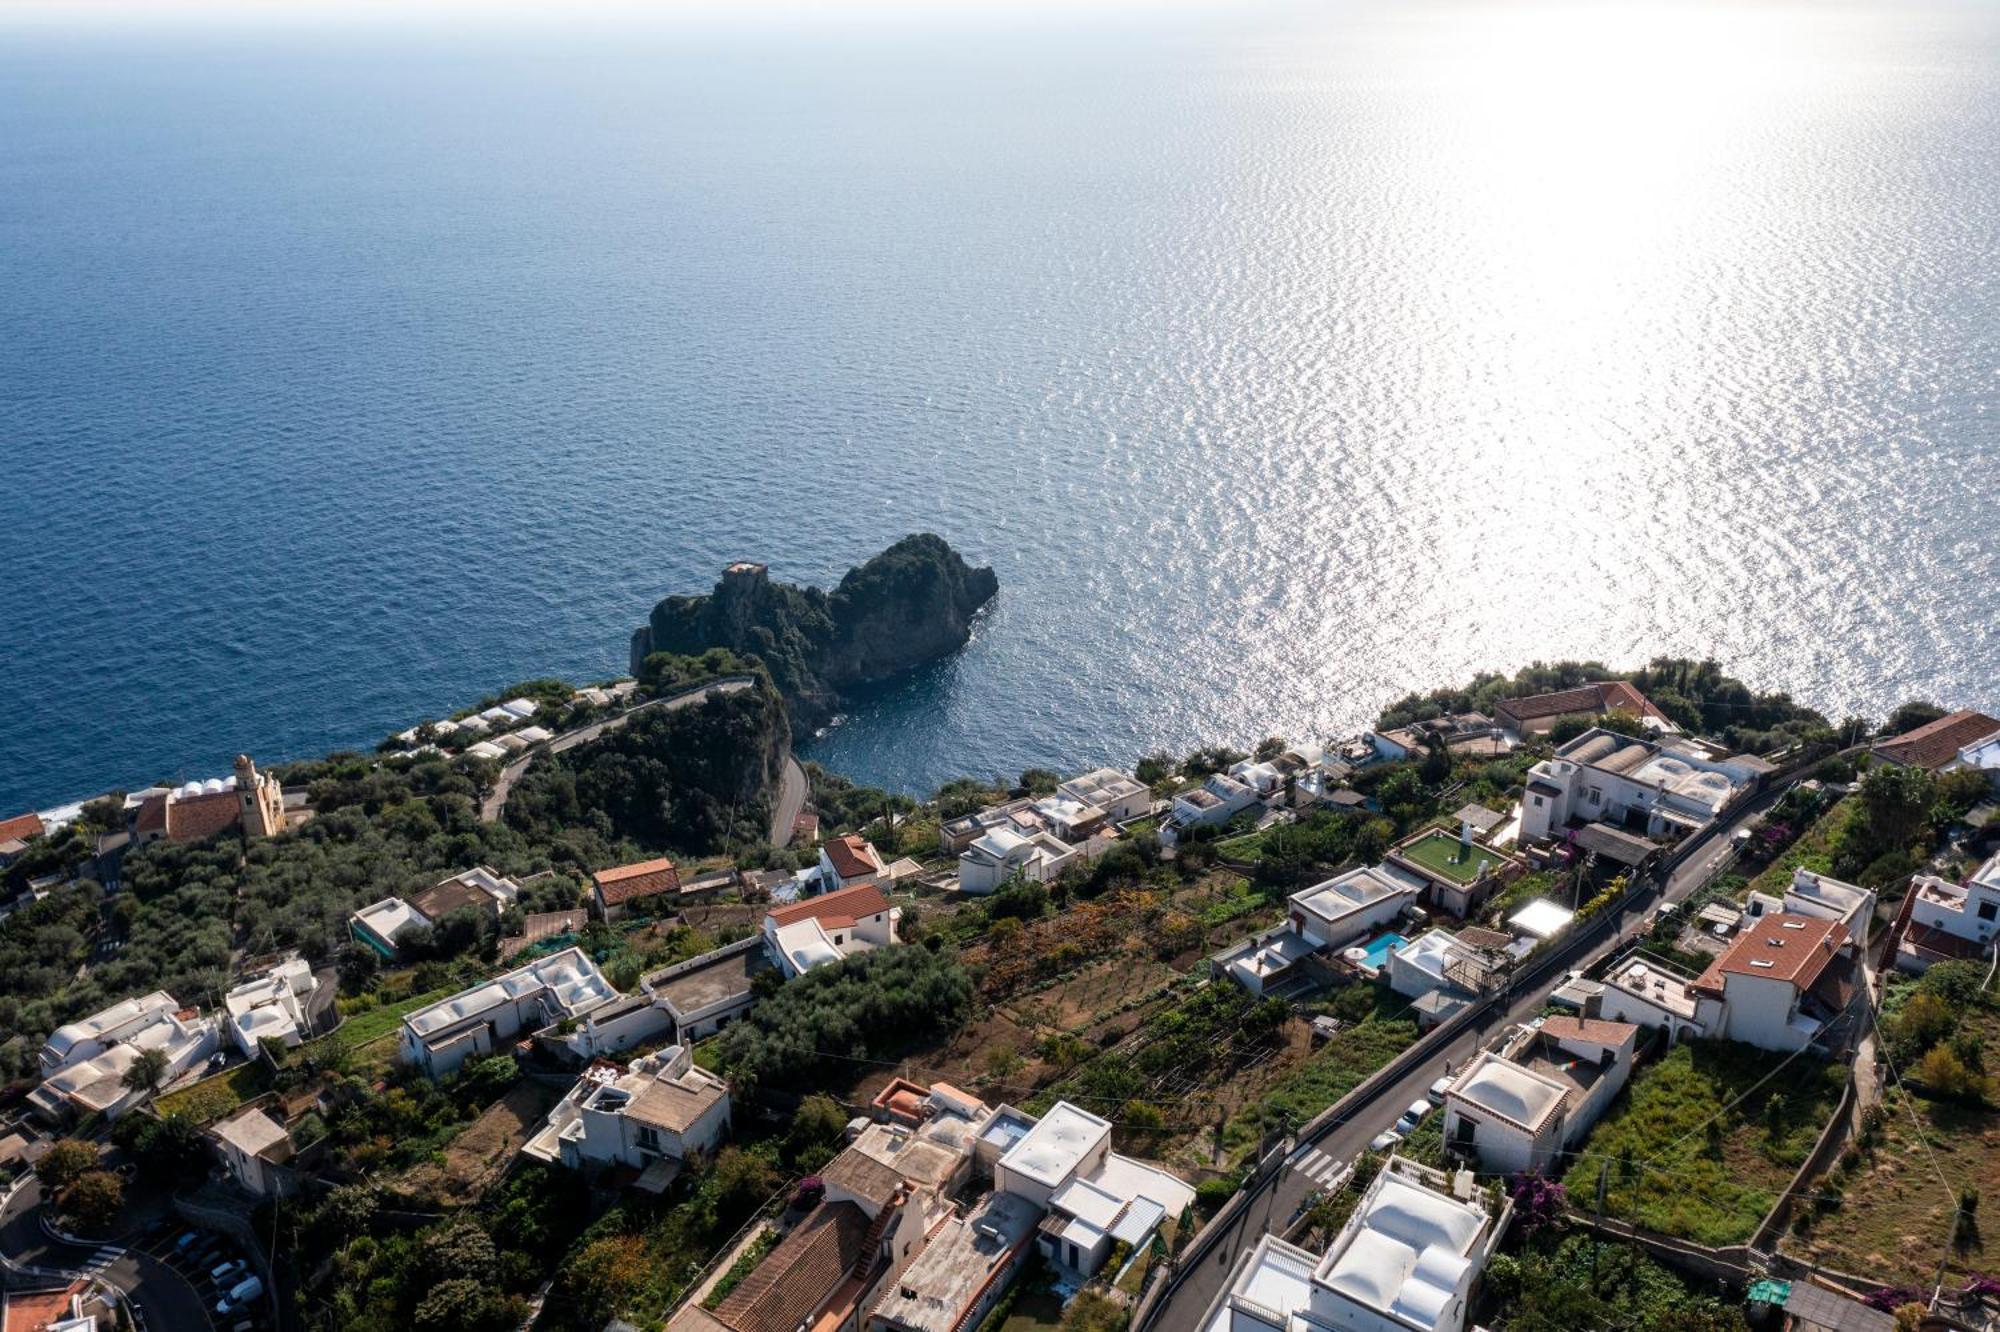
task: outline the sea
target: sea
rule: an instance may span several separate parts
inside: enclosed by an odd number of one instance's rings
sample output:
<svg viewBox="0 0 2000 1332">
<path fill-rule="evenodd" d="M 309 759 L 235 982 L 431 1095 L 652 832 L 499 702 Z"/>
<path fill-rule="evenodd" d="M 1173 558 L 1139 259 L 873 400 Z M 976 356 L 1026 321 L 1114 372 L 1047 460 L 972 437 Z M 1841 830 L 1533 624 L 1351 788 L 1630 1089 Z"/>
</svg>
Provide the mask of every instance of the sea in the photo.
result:
<svg viewBox="0 0 2000 1332">
<path fill-rule="evenodd" d="M 1398 695 L 1540 660 L 1700 655 L 1839 717 L 1917 697 L 2000 710 L 2000 6 L 1944 0 L 1260 3 L 997 12 L 676 24 L 672 7 L 617 23 L 176 20 L 171 11 L 0 19 L 0 763 L 0 815 L 160 780 L 221 776 L 238 750 L 270 763 L 374 742 L 528 676 L 606 679 L 624 671 L 628 634 L 661 595 L 706 590 L 731 559 L 822 586 L 905 532 L 935 531 L 999 574 L 1001 592 L 962 653 L 870 692 L 800 752 L 863 781 L 918 792 L 951 777 L 1126 762 L 1152 749 L 1350 733 Z"/>
</svg>

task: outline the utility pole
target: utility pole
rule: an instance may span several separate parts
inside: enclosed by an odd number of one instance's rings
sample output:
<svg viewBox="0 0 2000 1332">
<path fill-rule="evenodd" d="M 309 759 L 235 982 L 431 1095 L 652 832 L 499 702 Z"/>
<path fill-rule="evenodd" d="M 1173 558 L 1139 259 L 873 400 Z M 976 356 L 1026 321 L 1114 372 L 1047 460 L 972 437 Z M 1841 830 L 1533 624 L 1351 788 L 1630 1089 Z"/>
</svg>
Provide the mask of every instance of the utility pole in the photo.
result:
<svg viewBox="0 0 2000 1332">
<path fill-rule="evenodd" d="M 1601 1165 L 1597 1184 L 1595 1201 L 1597 1218 L 1601 1226 L 1605 1210 L 1608 1175 L 1610 1163 L 1608 1157 Z M 1591 1288 L 1593 1296 L 1598 1292 L 1598 1260 L 1602 1245 L 1602 1230 L 1596 1229 L 1594 1235 L 1591 1258 Z"/>
</svg>

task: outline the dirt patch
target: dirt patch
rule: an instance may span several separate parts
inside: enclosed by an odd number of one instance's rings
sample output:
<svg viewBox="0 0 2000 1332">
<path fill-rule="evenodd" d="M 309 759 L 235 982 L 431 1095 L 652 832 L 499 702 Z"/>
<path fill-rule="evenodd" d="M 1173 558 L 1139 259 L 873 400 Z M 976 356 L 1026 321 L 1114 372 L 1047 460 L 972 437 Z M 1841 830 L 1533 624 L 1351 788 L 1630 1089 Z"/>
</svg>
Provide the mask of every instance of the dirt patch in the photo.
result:
<svg viewBox="0 0 2000 1332">
<path fill-rule="evenodd" d="M 1007 1006 L 1018 1020 L 1029 1025 L 1064 1031 L 1088 1031 L 1177 980 L 1183 973 L 1149 955 L 1134 956 L 1125 954 L 1093 964 L 1053 986 L 1019 998 Z"/>
<path fill-rule="evenodd" d="M 446 1145 L 441 1165 L 431 1160 L 410 1169 L 399 1183 L 399 1191 L 413 1197 L 427 1197 L 447 1206 L 465 1206 L 477 1200 L 500 1176 L 564 1093 L 536 1081 L 522 1081 L 492 1105 Z"/>
</svg>

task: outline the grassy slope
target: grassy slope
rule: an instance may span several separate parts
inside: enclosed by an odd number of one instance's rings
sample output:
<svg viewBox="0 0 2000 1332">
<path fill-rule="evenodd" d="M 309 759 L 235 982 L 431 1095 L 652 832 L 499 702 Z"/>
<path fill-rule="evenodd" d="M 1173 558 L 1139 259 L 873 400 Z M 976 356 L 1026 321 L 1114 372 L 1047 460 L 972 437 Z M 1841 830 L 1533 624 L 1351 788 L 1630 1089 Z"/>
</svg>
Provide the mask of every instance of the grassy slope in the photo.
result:
<svg viewBox="0 0 2000 1332">
<path fill-rule="evenodd" d="M 1607 1212 L 1645 1227 L 1711 1244 L 1734 1244 L 1748 1239 L 1804 1159 L 1839 1098 L 1845 1070 L 1803 1054 L 1774 1077 L 1758 1084 L 1778 1066 L 1778 1056 L 1742 1044 L 1709 1041 L 1685 1043 L 1637 1072 L 1612 1109 L 1594 1129 L 1568 1175 L 1576 1190 L 1593 1189 L 1602 1163 L 1610 1162 Z M 1766 1124 L 1766 1104 L 1773 1095 L 1783 1098 L 1777 1135 Z"/>
</svg>

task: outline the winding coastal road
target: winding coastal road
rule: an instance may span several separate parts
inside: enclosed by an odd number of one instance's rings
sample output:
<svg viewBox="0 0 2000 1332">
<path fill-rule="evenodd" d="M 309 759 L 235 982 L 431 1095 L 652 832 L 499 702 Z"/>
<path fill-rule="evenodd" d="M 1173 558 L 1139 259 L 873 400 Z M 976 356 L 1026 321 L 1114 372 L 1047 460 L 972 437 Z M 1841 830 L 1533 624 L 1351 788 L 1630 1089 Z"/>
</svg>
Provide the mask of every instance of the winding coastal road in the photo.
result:
<svg viewBox="0 0 2000 1332">
<path fill-rule="evenodd" d="M 1284 1231 L 1306 1197 L 1362 1152 L 1373 1137 L 1392 1124 L 1410 1103 L 1424 1098 L 1430 1085 L 1450 1067 L 1459 1070 L 1492 1035 L 1539 1012 L 1570 969 L 1587 969 L 1631 943 L 1640 934 L 1646 915 L 1659 902 L 1682 902 L 1729 862 L 1732 834 L 1773 803 L 1781 792 L 1775 789 L 1748 803 L 1668 875 L 1664 886 L 1656 884 L 1627 901 L 1607 939 L 1572 955 L 1560 954 L 1543 978 L 1491 1003 L 1485 1012 L 1453 1038 L 1440 1044 L 1404 1075 L 1375 1089 L 1341 1118 L 1295 1144 L 1280 1172 L 1219 1235 L 1217 1242 L 1180 1276 L 1177 1284 L 1136 1332 L 1199 1332 L 1204 1316 L 1225 1287 L 1239 1259 L 1265 1231 Z"/>
<path fill-rule="evenodd" d="M 481 804 L 481 821 L 492 823 L 498 820 L 512 789 L 534 760 L 546 753 L 559 753 L 596 739 L 607 732 L 618 729 L 639 713 L 656 708 L 672 711 L 704 701 L 711 696 L 738 693 L 754 687 L 754 681 L 746 676 L 725 678 L 691 690 L 642 703 L 616 716 L 561 734 L 516 759 L 503 768 L 493 790 Z"/>
<path fill-rule="evenodd" d="M 0 1197 L 0 1268 L 4 1268 L 8 1287 L 32 1290 L 91 1275 L 118 1289 L 143 1318 L 146 1332 L 209 1332 L 213 1324 L 202 1296 L 181 1274 L 146 1250 L 121 1244 L 79 1245 L 59 1240 L 41 1227 L 41 1196 L 38 1182 L 31 1173 Z"/>
<path fill-rule="evenodd" d="M 768 840 L 773 847 L 781 848 L 789 844 L 808 792 L 808 785 L 805 773 L 795 757 L 787 753 L 778 795 L 774 806 Z"/>
</svg>

